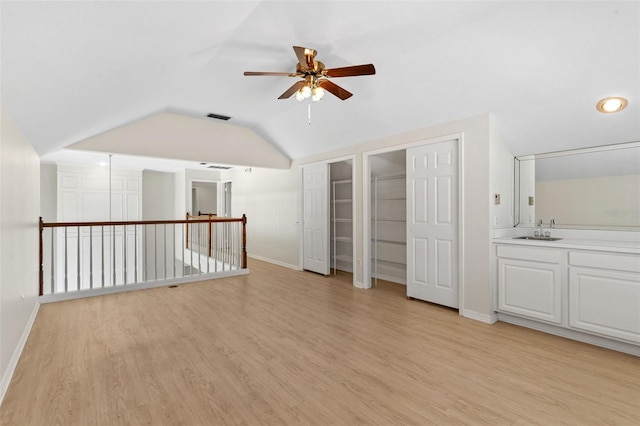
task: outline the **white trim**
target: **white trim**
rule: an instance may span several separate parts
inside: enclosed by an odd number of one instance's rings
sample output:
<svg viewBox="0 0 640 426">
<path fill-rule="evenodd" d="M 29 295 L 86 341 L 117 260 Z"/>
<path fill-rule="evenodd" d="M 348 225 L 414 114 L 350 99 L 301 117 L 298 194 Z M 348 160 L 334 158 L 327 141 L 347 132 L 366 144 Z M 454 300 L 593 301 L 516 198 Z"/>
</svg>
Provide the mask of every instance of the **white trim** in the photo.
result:
<svg viewBox="0 0 640 426">
<path fill-rule="evenodd" d="M 229 277 L 245 275 L 250 273 L 249 269 L 238 269 L 236 270 L 220 271 L 214 274 L 206 274 L 163 280 L 159 282 L 150 282 L 126 285 L 121 285 L 110 287 L 89 289 L 65 293 L 44 295 L 40 297 L 40 303 L 47 303 L 78 299 L 97 296 L 161 287 L 180 284 L 187 284 L 197 282 Z"/>
<path fill-rule="evenodd" d="M 32 311 L 16 348 L 10 360 L 0 383 L 0 404 L 1 404 L 8 388 L 16 367 L 21 356 L 23 350 L 31 331 L 31 329 L 35 321 L 40 305 L 40 301 L 37 299 Z"/>
<path fill-rule="evenodd" d="M 633 355 L 640 356 L 640 345 L 619 341 L 613 339 L 585 333 L 570 329 L 553 325 L 506 314 L 501 312 L 497 314 L 499 321 L 516 325 L 555 335 L 573 340 Z"/>
<path fill-rule="evenodd" d="M 248 254 L 248 257 L 269 263 L 284 267 L 298 271 L 300 271 L 303 269 L 298 265 L 296 265 L 283 262 L 269 258 L 253 254 Z"/>
<path fill-rule="evenodd" d="M 461 309 L 460 312 L 463 317 L 478 321 L 489 324 L 492 324 L 498 321 L 497 313 L 494 312 L 490 314 L 486 314 L 466 309 Z"/>
<path fill-rule="evenodd" d="M 361 289 L 365 289 L 364 284 L 365 283 L 355 281 L 353 285 L 358 288 Z"/>
<path fill-rule="evenodd" d="M 372 277 L 381 280 L 387 281 L 406 286 L 406 279 L 398 278 L 399 277 L 394 277 L 378 273 L 380 274 L 372 274 Z"/>
</svg>

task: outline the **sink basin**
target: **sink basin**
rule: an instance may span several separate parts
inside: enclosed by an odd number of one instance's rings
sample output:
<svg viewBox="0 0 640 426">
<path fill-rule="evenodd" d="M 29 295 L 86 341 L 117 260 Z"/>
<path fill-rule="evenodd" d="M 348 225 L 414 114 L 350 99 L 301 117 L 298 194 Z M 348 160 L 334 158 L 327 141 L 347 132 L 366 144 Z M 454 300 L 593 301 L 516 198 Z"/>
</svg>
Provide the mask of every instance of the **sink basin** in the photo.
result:
<svg viewBox="0 0 640 426">
<path fill-rule="evenodd" d="M 532 240 L 543 241 L 555 241 L 563 239 L 561 238 L 552 237 L 540 236 L 522 236 L 518 237 L 514 237 L 514 239 Z"/>
</svg>

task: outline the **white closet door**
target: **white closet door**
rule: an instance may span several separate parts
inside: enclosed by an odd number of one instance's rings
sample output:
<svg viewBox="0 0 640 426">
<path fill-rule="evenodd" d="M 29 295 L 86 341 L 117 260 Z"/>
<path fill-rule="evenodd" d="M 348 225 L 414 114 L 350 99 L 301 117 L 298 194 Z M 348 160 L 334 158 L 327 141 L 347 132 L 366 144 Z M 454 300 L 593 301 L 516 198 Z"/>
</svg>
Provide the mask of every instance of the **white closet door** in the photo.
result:
<svg viewBox="0 0 640 426">
<path fill-rule="evenodd" d="M 329 275 L 329 173 L 329 163 L 303 166 L 303 268 L 307 270 L 325 275 Z"/>
<path fill-rule="evenodd" d="M 449 141 L 412 148 L 407 151 L 407 296 L 451 307 L 458 308 L 458 266 L 459 262 L 458 247 L 458 175 L 457 140 Z"/>
</svg>

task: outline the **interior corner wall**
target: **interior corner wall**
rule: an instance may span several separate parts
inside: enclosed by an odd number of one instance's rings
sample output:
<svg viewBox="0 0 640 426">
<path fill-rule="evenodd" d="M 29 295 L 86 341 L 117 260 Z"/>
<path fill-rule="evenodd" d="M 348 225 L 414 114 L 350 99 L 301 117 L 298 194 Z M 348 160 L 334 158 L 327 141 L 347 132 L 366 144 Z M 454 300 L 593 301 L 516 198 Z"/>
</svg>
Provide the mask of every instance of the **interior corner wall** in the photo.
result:
<svg viewBox="0 0 640 426">
<path fill-rule="evenodd" d="M 228 177 L 232 180 L 232 211 L 234 217 L 247 216 L 247 251 L 250 256 L 266 259 L 297 270 L 299 263 L 298 234 L 299 218 L 299 171 L 296 166 L 289 169 L 266 169 L 254 167 L 246 170 L 237 167 Z"/>
<path fill-rule="evenodd" d="M 509 228 L 513 227 L 514 219 L 514 201 L 513 197 L 514 193 L 514 158 L 502 137 L 500 130 L 492 117 L 490 117 L 490 178 L 491 190 L 490 197 L 491 215 L 492 221 L 489 225 L 494 229 Z M 499 195 L 499 204 L 496 204 L 496 194 Z"/>
<path fill-rule="evenodd" d="M 38 155 L 4 110 L 0 109 L 1 121 L 0 146 L 0 333 L 0 401 L 4 394 L 30 326 L 30 322 L 38 305 L 39 261 L 40 173 L 40 161 Z"/>
</svg>

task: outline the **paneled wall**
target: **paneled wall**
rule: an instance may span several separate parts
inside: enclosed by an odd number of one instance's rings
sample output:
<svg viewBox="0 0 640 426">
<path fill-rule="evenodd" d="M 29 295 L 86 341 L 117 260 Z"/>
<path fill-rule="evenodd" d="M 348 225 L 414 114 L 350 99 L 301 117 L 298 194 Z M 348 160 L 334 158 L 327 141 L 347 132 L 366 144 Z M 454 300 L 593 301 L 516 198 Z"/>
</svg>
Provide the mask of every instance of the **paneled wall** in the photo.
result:
<svg viewBox="0 0 640 426">
<path fill-rule="evenodd" d="M 88 288 L 92 285 L 101 287 L 124 283 L 126 270 L 126 282 L 132 282 L 143 279 L 142 241 L 143 237 L 141 228 L 117 226 L 115 227 L 71 228 L 56 230 L 56 279 L 55 286 L 59 289 L 78 289 L 78 275 L 81 282 L 80 288 Z M 112 170 L 110 177 L 108 168 L 89 168 L 59 165 L 57 174 L 58 186 L 58 222 L 130 221 L 142 220 L 142 175 L 140 171 Z"/>
</svg>

